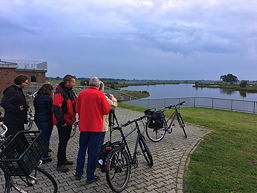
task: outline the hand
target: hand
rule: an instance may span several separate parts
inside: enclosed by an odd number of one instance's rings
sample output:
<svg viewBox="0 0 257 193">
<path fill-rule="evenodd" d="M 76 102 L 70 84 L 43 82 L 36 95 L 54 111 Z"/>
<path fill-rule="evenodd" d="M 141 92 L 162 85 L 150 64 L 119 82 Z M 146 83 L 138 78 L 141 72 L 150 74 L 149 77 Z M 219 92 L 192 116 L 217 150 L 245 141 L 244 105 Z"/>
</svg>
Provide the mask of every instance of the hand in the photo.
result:
<svg viewBox="0 0 257 193">
<path fill-rule="evenodd" d="M 67 123 L 62 124 L 64 125 L 60 125 L 63 127 L 67 127 Z"/>
<path fill-rule="evenodd" d="M 22 111 L 26 108 L 22 105 L 20 107 L 19 105 L 20 111 Z"/>
<path fill-rule="evenodd" d="M 109 98 L 112 100 L 114 99 L 114 97 L 111 93 Z"/>
</svg>

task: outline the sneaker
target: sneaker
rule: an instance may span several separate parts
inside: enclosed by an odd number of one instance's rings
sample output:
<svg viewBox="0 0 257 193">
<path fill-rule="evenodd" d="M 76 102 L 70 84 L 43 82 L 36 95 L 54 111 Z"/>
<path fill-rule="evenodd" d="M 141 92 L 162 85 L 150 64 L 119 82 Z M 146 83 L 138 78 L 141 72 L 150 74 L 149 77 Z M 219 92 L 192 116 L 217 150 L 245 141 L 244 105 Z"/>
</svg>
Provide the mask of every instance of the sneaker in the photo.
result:
<svg viewBox="0 0 257 193">
<path fill-rule="evenodd" d="M 72 161 L 67 161 L 63 164 L 66 165 L 73 165 L 75 163 Z"/>
<path fill-rule="evenodd" d="M 90 180 L 88 178 L 86 182 L 88 184 L 90 184 L 99 180 L 99 176 L 94 176 L 94 178 Z"/>
<path fill-rule="evenodd" d="M 61 172 L 65 173 L 69 171 L 69 167 L 68 169 L 65 165 L 60 165 L 62 166 L 58 166 L 56 170 L 60 172 Z"/>
<path fill-rule="evenodd" d="M 52 158 L 48 157 L 46 158 L 42 158 L 43 164 L 48 163 L 52 161 Z"/>
</svg>

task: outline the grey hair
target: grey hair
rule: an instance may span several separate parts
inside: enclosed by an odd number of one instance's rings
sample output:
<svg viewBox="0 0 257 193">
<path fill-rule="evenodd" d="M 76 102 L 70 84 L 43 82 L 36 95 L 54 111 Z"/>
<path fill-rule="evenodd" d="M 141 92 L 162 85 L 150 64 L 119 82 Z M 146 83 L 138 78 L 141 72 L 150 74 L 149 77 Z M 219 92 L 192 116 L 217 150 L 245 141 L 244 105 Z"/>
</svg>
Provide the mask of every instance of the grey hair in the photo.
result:
<svg viewBox="0 0 257 193">
<path fill-rule="evenodd" d="M 94 78 L 91 78 L 89 82 L 89 86 L 94 86 L 99 88 L 100 84 L 100 80 L 96 77 L 92 77 Z"/>
<path fill-rule="evenodd" d="M 99 90 L 102 90 L 104 87 L 104 83 L 101 81 L 100 80 Z"/>
</svg>

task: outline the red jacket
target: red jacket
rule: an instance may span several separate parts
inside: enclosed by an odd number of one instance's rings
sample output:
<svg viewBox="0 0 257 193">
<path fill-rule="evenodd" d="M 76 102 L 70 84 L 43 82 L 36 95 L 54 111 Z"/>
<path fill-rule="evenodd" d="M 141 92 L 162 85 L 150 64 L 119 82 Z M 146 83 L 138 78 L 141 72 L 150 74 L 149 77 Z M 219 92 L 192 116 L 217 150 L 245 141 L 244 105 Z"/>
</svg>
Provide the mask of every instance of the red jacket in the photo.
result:
<svg viewBox="0 0 257 193">
<path fill-rule="evenodd" d="M 80 92 L 78 98 L 76 108 L 77 112 L 79 116 L 79 130 L 81 131 L 102 132 L 103 132 L 103 116 L 109 114 L 110 108 L 110 106 L 105 96 L 102 92 L 98 91 L 97 87 L 88 87 L 87 89 Z"/>
<path fill-rule="evenodd" d="M 76 96 L 72 90 L 73 89 L 66 88 L 63 82 L 56 87 L 56 90 L 54 94 L 52 110 L 53 114 L 53 124 L 55 124 L 55 125 L 59 123 L 62 125 L 66 123 L 69 125 L 71 125 L 75 122 L 76 118 Z"/>
</svg>

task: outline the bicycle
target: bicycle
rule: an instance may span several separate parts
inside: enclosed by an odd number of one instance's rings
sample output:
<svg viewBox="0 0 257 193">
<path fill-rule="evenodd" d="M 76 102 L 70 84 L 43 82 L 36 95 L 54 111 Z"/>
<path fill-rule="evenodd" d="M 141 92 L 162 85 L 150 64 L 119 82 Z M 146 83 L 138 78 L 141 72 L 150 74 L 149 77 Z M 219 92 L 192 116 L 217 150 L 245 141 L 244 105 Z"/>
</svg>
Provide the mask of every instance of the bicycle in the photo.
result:
<svg viewBox="0 0 257 193">
<path fill-rule="evenodd" d="M 120 126 L 112 128 L 115 130 L 119 130 L 123 141 L 117 141 L 112 144 L 113 148 L 107 156 L 106 161 L 106 177 L 108 184 L 113 191 L 118 192 L 123 191 L 126 187 L 130 178 L 131 168 L 133 165 L 136 169 L 137 165 L 138 167 L 137 150 L 139 144 L 145 159 L 150 169 L 153 165 L 153 161 L 151 153 L 147 145 L 144 137 L 141 133 L 139 127 L 138 122 L 146 118 L 148 116 L 143 116 L 139 118 L 132 121 L 128 121 L 128 122 Z M 133 157 L 129 148 L 127 143 L 126 138 L 130 135 L 137 130 L 137 135 L 135 147 L 133 154 Z M 133 122 L 136 126 L 128 134 L 124 135 L 122 128 L 132 124 Z"/>
<path fill-rule="evenodd" d="M 27 114 L 27 119 L 28 123 L 27 124 L 24 128 L 24 130 L 28 131 L 31 130 L 34 122 L 34 115 L 31 109 L 29 107 Z"/>
<path fill-rule="evenodd" d="M 70 137 L 73 137 L 75 135 L 77 128 L 79 124 L 79 121 L 75 121 L 72 126 Z"/>
<path fill-rule="evenodd" d="M 167 132 L 172 133 L 173 128 L 175 119 L 177 119 L 179 125 L 182 129 L 186 139 L 187 135 L 185 129 L 185 124 L 182 117 L 180 112 L 179 112 L 178 108 L 186 102 L 184 101 L 174 105 L 170 105 L 161 109 L 158 110 L 154 109 L 149 109 L 144 112 L 148 116 L 146 124 L 146 134 L 149 139 L 154 142 L 158 142 L 162 140 Z M 170 108 L 174 108 L 174 110 L 167 120 L 165 118 L 164 113 L 164 109 L 172 109 Z"/>
<path fill-rule="evenodd" d="M 40 131 L 22 131 L 16 134 L 14 137 L 10 136 L 6 138 L 4 136 L 8 129 L 6 125 L 1 122 L 0 127 L 3 131 L 0 135 L 0 167 L 4 173 L 5 184 L 4 187 L 4 193 L 10 193 L 13 189 L 20 193 L 27 193 L 31 192 L 36 193 L 57 193 L 58 187 L 56 182 L 50 174 L 40 167 L 42 163 L 41 158 L 46 149 L 44 145 L 44 141 Z"/>
</svg>

